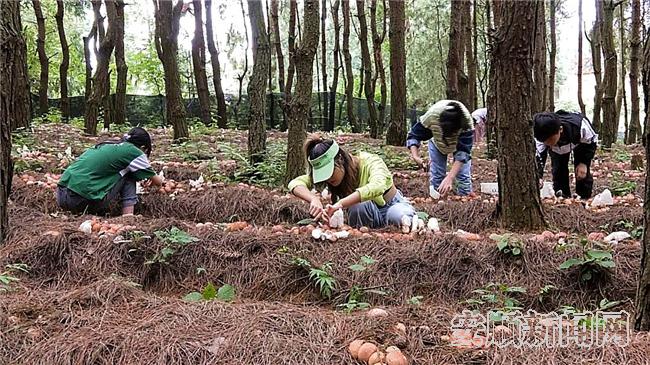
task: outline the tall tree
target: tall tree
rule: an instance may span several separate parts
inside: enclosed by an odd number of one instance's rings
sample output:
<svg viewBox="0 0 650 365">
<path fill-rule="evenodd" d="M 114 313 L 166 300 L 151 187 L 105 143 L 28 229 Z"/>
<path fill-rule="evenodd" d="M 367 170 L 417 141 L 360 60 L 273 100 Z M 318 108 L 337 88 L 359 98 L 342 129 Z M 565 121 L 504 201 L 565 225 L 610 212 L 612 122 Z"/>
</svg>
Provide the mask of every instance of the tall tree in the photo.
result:
<svg viewBox="0 0 650 365">
<path fill-rule="evenodd" d="M 356 0 L 358 23 L 359 21 L 359 36 L 364 76 L 364 81 L 363 86 L 369 114 L 368 123 L 370 127 L 370 138 L 379 138 L 379 130 L 377 118 L 377 112 L 374 98 L 375 92 L 375 86 L 373 82 L 373 68 L 368 43 L 368 28 L 365 13 L 365 0 Z"/>
<path fill-rule="evenodd" d="M 233 108 L 234 110 L 235 117 L 238 121 L 239 117 L 239 107 L 241 103 L 242 99 L 243 86 L 243 82 L 248 72 L 248 52 L 244 52 L 244 66 L 242 72 L 237 75 L 238 83 L 238 95 L 237 100 Z M 247 25 L 246 12 L 245 14 L 244 4 L 243 0 L 240 0 L 240 4 L 244 29 L 244 32 L 246 43 L 245 49 L 248 49 L 249 45 L 248 29 Z"/>
<path fill-rule="evenodd" d="M 407 109 L 406 98 L 406 60 L 405 37 L 406 20 L 405 7 L 405 2 L 401 0 L 389 0 L 390 11 L 389 15 L 390 19 L 389 37 L 390 57 L 391 97 L 391 106 L 390 121 L 386 135 L 386 140 L 387 144 L 395 146 L 404 146 L 406 139 L 406 121 L 407 117 L 406 113 Z"/>
<path fill-rule="evenodd" d="M 546 32 L 545 5 L 545 1 L 535 1 L 534 6 L 536 10 L 535 25 L 534 51 L 533 58 L 533 85 L 531 105 L 531 113 L 533 114 L 546 110 L 545 104 L 548 78 L 546 66 Z"/>
<path fill-rule="evenodd" d="M 226 128 L 227 124 L 227 107 L 221 81 L 221 69 L 219 59 L 219 53 L 214 40 L 212 21 L 212 0 L 205 0 L 206 16 L 206 30 L 207 44 L 210 56 L 213 74 L 212 73 L 213 81 L 213 85 L 215 89 L 215 95 L 217 103 L 217 126 L 220 128 Z"/>
<path fill-rule="evenodd" d="M 464 55 L 463 49 L 465 49 L 464 36 L 463 16 L 466 0 L 451 0 L 451 9 L 449 35 L 448 54 L 446 64 L 447 69 L 446 84 L 446 95 L 448 99 L 461 101 L 463 104 L 468 105 L 467 94 L 462 86 L 467 84 L 467 76 L 463 73 Z"/>
<path fill-rule="evenodd" d="M 287 112 L 288 122 L 288 138 L 286 166 L 286 180 L 288 181 L 305 172 L 305 157 L 301 147 L 306 137 L 306 125 L 309 118 L 310 104 L 313 82 L 313 65 L 319 39 L 319 5 L 317 0 L 305 0 L 303 7 L 303 32 L 299 42 L 296 46 L 293 55 L 296 73 L 296 89 L 288 104 Z"/>
<path fill-rule="evenodd" d="M 602 133 L 601 119 L 602 109 L 603 84 L 602 75 L 602 40 L 601 31 L 603 19 L 603 0 L 594 0 L 596 8 L 596 18 L 591 31 L 591 40 L 589 40 L 591 45 L 593 74 L 595 78 L 594 97 L 592 124 L 598 133 Z"/>
<path fill-rule="evenodd" d="M 489 104 L 489 108 L 495 109 L 498 145 L 498 172 L 499 202 L 497 208 L 503 226 L 523 229 L 539 228 L 545 224 L 537 185 L 536 172 L 529 167 L 534 165 L 535 148 L 530 123 L 531 113 L 532 77 L 534 44 L 536 36 L 535 28 L 540 11 L 526 2 L 501 0 L 493 2 L 496 31 L 494 35 L 491 59 L 491 69 L 495 72 L 494 103 Z"/>
<path fill-rule="evenodd" d="M 380 83 L 380 103 L 378 107 L 378 119 L 377 124 L 378 134 L 382 133 L 385 126 L 385 114 L 387 99 L 387 89 L 385 73 L 385 68 L 383 63 L 382 48 L 386 33 L 386 23 L 387 17 L 386 10 L 386 0 L 383 0 L 382 13 L 382 29 L 380 34 L 377 28 L 377 0 L 371 0 L 370 5 L 371 32 L 372 36 L 373 52 L 373 57 L 375 64 L 375 72 L 373 76 L 372 84 L 374 89 L 376 86 L 377 79 Z"/>
<path fill-rule="evenodd" d="M 125 122 L 126 108 L 126 99 L 127 79 L 128 67 L 125 60 L 124 47 L 124 0 L 117 0 L 116 5 L 116 20 L 115 25 L 116 29 L 115 48 L 115 59 L 117 75 L 117 79 L 115 97 L 114 120 L 116 124 L 122 124 Z"/>
<path fill-rule="evenodd" d="M 467 107 L 471 110 L 475 110 L 477 107 L 477 71 L 478 67 L 476 58 L 478 57 L 477 52 L 477 30 L 476 11 L 477 1 L 473 0 L 474 1 L 468 1 L 465 5 L 466 14 L 464 15 L 465 25 L 465 45 L 467 64 L 468 90 L 468 102 Z"/>
<path fill-rule="evenodd" d="M 26 45 L 23 37 L 20 13 L 20 1 L 1 1 L 0 6 L 0 80 L 4 81 L 0 83 L 0 245 L 4 243 L 8 230 L 8 216 L 7 212 L 9 192 L 10 192 L 13 172 L 13 166 L 11 156 L 11 131 L 16 127 L 28 126 L 30 113 L 29 106 L 29 87 L 27 70 Z"/>
<path fill-rule="evenodd" d="M 578 61 L 577 70 L 578 100 L 579 106 L 582 114 L 586 116 L 586 111 L 585 106 L 582 95 L 582 78 L 583 60 L 582 56 L 583 40 L 583 20 L 582 1 L 584 0 L 579 0 L 578 9 L 579 18 L 578 35 Z"/>
<path fill-rule="evenodd" d="M 202 122 L 206 125 L 211 125 L 210 104 L 210 99 L 206 71 L 205 66 L 206 62 L 205 43 L 203 31 L 203 13 L 201 0 L 193 0 L 194 20 L 195 25 L 194 36 L 192 40 L 192 61 L 196 86 L 200 105 L 200 115 Z"/>
<path fill-rule="evenodd" d="M 625 26 L 626 24 L 624 14 L 624 8 L 626 3 L 624 0 L 618 8 L 618 32 L 619 30 L 618 44 L 620 52 L 620 61 L 618 67 L 618 78 L 616 100 L 615 104 L 616 110 L 616 120 L 620 121 L 621 112 L 624 112 L 625 116 L 627 116 L 625 109 L 621 107 L 624 106 L 624 99 L 626 99 L 625 90 L 626 69 L 625 32 Z M 628 127 L 626 117 L 624 120 L 625 133 L 623 142 L 627 141 Z"/>
<path fill-rule="evenodd" d="M 335 126 L 335 120 L 336 100 L 338 84 L 340 63 L 341 53 L 340 55 L 339 40 L 340 29 L 339 14 L 340 0 L 335 0 L 331 8 L 332 24 L 334 31 L 333 60 L 333 72 L 332 83 L 329 92 L 329 106 L 327 127 L 330 130 L 334 130 Z"/>
<path fill-rule="evenodd" d="M 602 143 L 603 147 L 608 148 L 616 142 L 618 130 L 618 121 L 616 117 L 616 106 L 615 102 L 617 89 L 617 53 L 614 45 L 613 26 L 614 11 L 617 4 L 612 0 L 605 0 L 603 3 L 603 20 L 601 24 L 601 32 L 605 70 L 603 77 L 603 91 L 602 104 L 603 112 Z"/>
<path fill-rule="evenodd" d="M 184 140 L 190 137 L 185 118 L 185 107 L 182 100 L 180 78 L 177 58 L 179 25 L 183 0 L 180 0 L 175 3 L 169 0 L 154 0 L 155 22 L 156 22 L 154 40 L 157 54 L 163 65 L 165 82 L 166 104 L 166 113 L 167 119 L 172 126 L 174 131 L 173 138 L 176 141 Z"/>
<path fill-rule="evenodd" d="M 63 120 L 67 121 L 70 115 L 70 104 L 68 96 L 68 74 L 70 54 L 65 32 L 64 21 L 64 5 L 63 0 L 57 0 L 57 11 L 55 17 L 57 25 L 57 30 L 61 47 L 62 57 L 62 61 L 59 68 L 60 98 L 61 112 Z"/>
<path fill-rule="evenodd" d="M 550 38 L 549 65 L 549 69 L 548 90 L 547 94 L 548 98 L 548 111 L 555 111 L 555 87 L 556 65 L 557 42 L 556 35 L 556 16 L 558 3 L 557 0 L 551 0 L 549 4 L 550 20 Z"/>
<path fill-rule="evenodd" d="M 88 35 L 83 37 L 84 49 L 85 73 L 85 85 L 84 94 L 86 103 L 90 98 L 92 90 L 92 77 L 91 54 L 90 45 L 97 32 L 97 21 L 94 21 L 90 31 Z M 87 104 L 85 104 L 85 108 L 87 109 Z"/>
<path fill-rule="evenodd" d="M 327 4 L 327 0 L 321 0 L 321 23 L 320 21 L 321 29 L 321 72 L 322 90 L 327 94 L 328 87 L 327 62 L 327 46 L 326 42 L 327 36 L 326 32 Z M 329 95 L 325 97 L 324 104 L 323 112 L 322 116 L 326 122 L 323 128 L 326 131 L 332 131 L 327 124 L 329 109 Z M 319 97 L 320 100 L 320 94 Z"/>
<path fill-rule="evenodd" d="M 639 331 L 650 331 L 650 233 L 650 197 L 650 174 L 646 173 L 645 182 L 644 217 L 644 224 L 643 245 L 638 286 L 636 294 L 636 308 L 635 329 Z M 650 37 L 646 37 L 644 49 L 644 54 L 642 66 L 642 82 L 644 97 L 644 105 L 645 117 L 644 128 L 645 132 L 642 136 L 644 142 L 646 162 L 646 171 L 650 171 L 650 133 L 647 133 L 650 127 Z"/>
<path fill-rule="evenodd" d="M 350 10 L 350 1 L 343 0 L 342 3 L 343 29 L 342 49 L 345 68 L 346 86 L 345 95 L 346 93 L 346 110 L 348 123 L 355 129 L 358 123 L 356 118 L 354 106 L 354 70 L 352 64 L 352 57 L 350 51 L 350 23 L 351 19 Z"/>
<path fill-rule="evenodd" d="M 278 86 L 281 94 L 285 91 L 285 72 L 284 59 L 279 28 L 279 11 L 278 0 L 271 0 L 270 13 L 269 19 L 273 42 L 273 46 L 275 47 L 275 52 L 277 61 L 278 75 Z"/>
<path fill-rule="evenodd" d="M 259 162 L 263 160 L 266 149 L 266 103 L 267 77 L 269 73 L 270 61 L 270 46 L 261 3 L 259 0 L 248 0 L 249 16 L 253 38 L 252 43 L 254 59 L 253 57 L 254 66 L 252 74 L 248 84 L 247 92 L 250 105 L 248 123 L 248 146 L 249 158 L 252 163 Z"/>
<path fill-rule="evenodd" d="M 629 73 L 631 101 L 631 114 L 628 134 L 626 143 L 631 144 L 636 143 L 641 135 L 640 120 L 639 93 L 638 89 L 639 79 L 639 55 L 641 43 L 640 32 L 641 23 L 640 14 L 640 0 L 632 0 L 632 18 L 630 44 L 630 69 Z"/>
<path fill-rule="evenodd" d="M 285 103 L 288 103 L 291 97 L 292 90 L 293 86 L 293 82 L 295 71 L 295 52 L 296 30 L 297 6 L 297 0 L 289 0 L 290 7 L 289 8 L 288 37 L 288 52 L 289 64 L 287 70 L 287 80 L 285 86 Z"/>
<path fill-rule="evenodd" d="M 106 33 L 101 41 L 97 56 L 97 64 L 95 73 L 93 77 L 92 90 L 90 97 L 87 102 L 84 118 L 84 132 L 91 135 L 96 135 L 99 109 L 100 102 L 106 97 L 107 86 L 109 82 L 109 66 L 111 55 L 115 46 L 116 30 L 116 0 L 105 0 L 106 11 L 109 24 Z M 100 25 L 103 21 L 98 18 L 98 30 L 104 29 Z M 104 118 L 107 119 L 107 107 L 103 108 L 105 113 Z M 94 4 L 99 3 L 97 0 Z"/>
<path fill-rule="evenodd" d="M 37 22 L 37 50 L 40 67 L 39 100 L 39 113 L 44 114 L 48 112 L 48 90 L 49 68 L 49 60 L 46 54 L 45 47 L 46 30 L 45 25 L 45 19 L 42 10 L 40 0 L 32 0 L 32 4 L 34 9 L 35 15 Z"/>
</svg>

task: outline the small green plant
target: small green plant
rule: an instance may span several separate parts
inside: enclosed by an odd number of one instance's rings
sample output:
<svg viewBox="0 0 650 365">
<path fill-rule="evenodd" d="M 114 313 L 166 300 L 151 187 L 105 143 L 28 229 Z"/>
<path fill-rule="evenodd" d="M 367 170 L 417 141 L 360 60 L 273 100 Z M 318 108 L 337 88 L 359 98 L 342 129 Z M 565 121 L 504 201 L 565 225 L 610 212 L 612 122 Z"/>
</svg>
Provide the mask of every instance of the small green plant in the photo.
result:
<svg viewBox="0 0 650 365">
<path fill-rule="evenodd" d="M 636 239 L 640 239 L 642 237 L 643 233 L 643 226 L 637 226 L 632 222 L 624 220 L 617 222 L 614 226 L 619 230 L 624 230 L 629 232 L 632 237 Z"/>
<path fill-rule="evenodd" d="M 347 302 L 342 304 L 337 305 L 337 307 L 341 308 L 348 313 L 351 313 L 352 311 L 366 309 L 370 307 L 370 304 L 365 301 L 365 295 L 364 290 L 360 287 L 355 285 L 351 288 L 347 298 Z"/>
<path fill-rule="evenodd" d="M 188 294 L 182 299 L 195 302 L 202 301 L 206 301 L 217 300 L 225 302 L 230 302 L 234 301 L 236 294 L 235 288 L 227 283 L 218 288 L 217 290 L 213 283 L 209 282 L 203 289 L 201 292 L 193 292 Z"/>
<path fill-rule="evenodd" d="M 562 263 L 559 267 L 559 269 L 564 270 L 570 269 L 577 266 L 579 269 L 580 280 L 583 282 L 588 282 L 594 279 L 600 275 L 608 272 L 608 270 L 615 267 L 615 263 L 612 258 L 612 252 L 601 250 L 584 250 L 582 257 L 576 258 L 571 258 Z"/>
<path fill-rule="evenodd" d="M 315 284 L 319 288 L 321 296 L 328 299 L 331 297 L 332 293 L 335 289 L 336 285 L 336 279 L 328 272 L 331 271 L 332 265 L 331 263 L 325 263 L 319 268 L 312 267 L 309 273 L 309 277 Z"/>
<path fill-rule="evenodd" d="M 634 192 L 637 187 L 637 183 L 633 181 L 624 178 L 620 172 L 614 172 L 612 175 L 612 179 L 610 182 L 610 189 L 613 195 L 618 196 L 623 196 Z"/>
<path fill-rule="evenodd" d="M 4 271 L 0 273 L 0 293 L 10 291 L 13 283 L 21 280 L 13 275 L 19 272 L 29 273 L 29 268 L 27 265 L 18 263 L 19 264 L 7 264 Z"/>
<path fill-rule="evenodd" d="M 190 235 L 176 227 L 173 227 L 168 230 L 157 231 L 153 232 L 158 239 L 165 243 L 164 247 L 150 259 L 145 262 L 145 265 L 148 265 L 157 263 L 164 264 L 168 263 L 170 258 L 181 248 L 191 243 L 199 241 L 199 239 Z"/>
<path fill-rule="evenodd" d="M 422 303 L 423 296 L 413 296 L 407 300 L 407 304 L 413 306 L 420 306 Z"/>
<path fill-rule="evenodd" d="M 359 272 L 364 271 L 370 266 L 376 263 L 378 261 L 369 256 L 362 256 L 359 262 L 351 265 L 348 268 L 353 271 Z"/>
<path fill-rule="evenodd" d="M 505 284 L 495 283 L 490 283 L 483 288 L 474 290 L 473 293 L 477 296 L 466 300 L 460 303 L 462 303 L 477 307 L 486 304 L 492 306 L 493 309 L 498 309 L 504 311 L 510 311 L 523 309 L 520 302 L 514 297 L 517 294 L 521 294 L 526 293 L 526 289 L 522 287 L 512 287 Z"/>
<path fill-rule="evenodd" d="M 544 301 L 544 299 L 557 289 L 554 285 L 546 285 L 541 288 L 540 289 L 537 294 L 538 300 L 540 303 Z"/>
<path fill-rule="evenodd" d="M 624 147 L 618 144 L 614 146 L 613 151 L 613 157 L 616 161 L 621 162 L 628 162 L 631 160 L 631 156 L 628 151 L 622 148 Z"/>
<path fill-rule="evenodd" d="M 500 235 L 494 234 L 490 235 L 490 239 L 496 242 L 497 248 L 499 251 L 505 255 L 513 256 L 514 257 L 522 255 L 524 245 L 522 240 L 510 233 Z"/>
</svg>

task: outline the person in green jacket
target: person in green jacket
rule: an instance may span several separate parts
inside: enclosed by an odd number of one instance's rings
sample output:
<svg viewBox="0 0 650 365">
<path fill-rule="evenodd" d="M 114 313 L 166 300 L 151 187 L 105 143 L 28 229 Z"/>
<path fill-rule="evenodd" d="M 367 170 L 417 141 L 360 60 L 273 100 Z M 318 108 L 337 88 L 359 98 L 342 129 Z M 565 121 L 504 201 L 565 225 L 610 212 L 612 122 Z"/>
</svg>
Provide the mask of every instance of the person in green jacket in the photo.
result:
<svg viewBox="0 0 650 365">
<path fill-rule="evenodd" d="M 353 156 L 343 149 L 333 139 L 324 139 L 314 134 L 306 140 L 304 147 L 309 164 L 309 172 L 292 180 L 288 186 L 289 191 L 296 196 L 310 203 L 310 214 L 316 219 L 326 219 L 339 209 L 347 209 L 349 226 L 358 227 L 380 228 L 389 225 L 406 226 L 410 227 L 415 211 L 411 204 L 404 198 L 399 190 L 394 186 L 392 176 L 385 163 L 379 156 L 361 151 L 357 156 Z M 332 197 L 333 204 L 323 207 L 320 198 L 311 192 L 313 184 L 325 183 Z"/>
<path fill-rule="evenodd" d="M 153 171 L 148 159 L 152 149 L 151 136 L 142 128 L 137 127 L 132 129 L 118 141 L 108 141 L 100 143 L 85 152 L 65 170 L 58 183 L 57 192 L 57 203 L 63 209 L 78 213 L 86 212 L 101 215 L 109 213 L 114 205 L 121 203 L 122 215 L 132 215 L 137 202 L 136 187 L 136 181 L 149 180 L 151 184 L 158 186 L 162 185 L 162 178 Z"/>
</svg>

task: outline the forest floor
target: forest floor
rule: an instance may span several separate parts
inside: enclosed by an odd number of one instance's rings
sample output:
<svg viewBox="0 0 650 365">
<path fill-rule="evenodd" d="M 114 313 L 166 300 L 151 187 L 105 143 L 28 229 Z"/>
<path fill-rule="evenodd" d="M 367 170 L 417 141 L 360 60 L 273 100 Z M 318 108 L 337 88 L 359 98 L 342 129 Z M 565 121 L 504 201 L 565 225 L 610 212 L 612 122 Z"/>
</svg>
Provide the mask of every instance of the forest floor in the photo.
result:
<svg viewBox="0 0 650 365">
<path fill-rule="evenodd" d="M 440 220 L 441 233 L 403 234 L 394 229 L 372 231 L 350 230 L 351 236 L 333 242 L 313 240 L 310 225 L 298 227 L 298 222 L 308 217 L 307 205 L 287 195 L 282 183 L 286 133 L 269 132 L 269 162 L 255 169 L 246 163 L 246 132 L 195 127 L 191 142 L 171 146 L 169 130 L 155 129 L 152 163 L 157 170 L 164 168 L 167 183 L 163 191 L 143 194 L 135 217 L 95 218 L 91 234 L 80 232 L 80 224 L 94 217 L 70 215 L 57 209 L 54 194 L 57 178 L 70 161 L 102 138 L 84 137 L 77 127 L 54 123 L 36 125 L 33 133 L 14 136 L 15 170 L 10 207 L 10 230 L 7 242 L 0 249 L 0 364 L 355 364 L 347 349 L 351 340 L 362 339 L 384 347 L 396 344 L 413 364 L 576 364 L 649 364 L 650 334 L 625 330 L 626 323 L 633 327 L 635 293 L 641 253 L 643 171 L 632 169 L 631 161 L 643 148 L 617 146 L 610 152 L 599 152 L 593 166 L 596 194 L 607 188 L 616 194 L 612 207 L 592 208 L 572 199 L 544 199 L 548 231 L 509 233 L 494 221 L 495 198 L 485 194 L 434 201 L 428 197 L 427 174 L 415 170 L 404 148 L 390 147 L 362 135 L 336 134 L 343 148 L 380 153 L 394 173 L 395 183 L 422 213 Z M 497 323 L 518 309 L 567 314 L 563 331 L 610 330 L 626 339 L 626 343 L 579 347 L 579 340 L 534 347 L 495 345 L 492 333 L 471 329 L 470 334 L 452 329 L 455 316 L 468 309 L 487 316 L 488 310 L 501 310 Z M 478 146 L 473 162 L 474 189 L 478 191 L 482 182 L 496 182 L 496 162 L 484 158 L 485 146 Z M 630 319 L 611 326 L 600 320 L 576 320 L 574 313 L 600 310 L 629 312 Z M 605 242 L 604 237 L 619 230 L 632 236 L 617 243 Z M 547 322 L 532 320 L 535 328 L 551 328 Z M 572 268 L 559 268 L 574 258 Z"/>
</svg>

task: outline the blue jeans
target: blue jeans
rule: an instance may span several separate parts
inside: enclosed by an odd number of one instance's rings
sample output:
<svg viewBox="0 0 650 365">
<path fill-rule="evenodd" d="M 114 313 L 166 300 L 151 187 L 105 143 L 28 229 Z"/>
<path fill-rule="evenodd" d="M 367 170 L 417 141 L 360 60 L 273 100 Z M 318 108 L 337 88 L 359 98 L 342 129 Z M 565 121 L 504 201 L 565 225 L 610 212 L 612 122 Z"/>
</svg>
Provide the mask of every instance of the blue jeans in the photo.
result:
<svg viewBox="0 0 650 365">
<path fill-rule="evenodd" d="M 411 217 L 415 215 L 415 211 L 411 204 L 404 198 L 399 190 L 398 190 L 392 200 L 380 208 L 374 201 L 368 201 L 354 205 L 348 209 L 348 217 L 349 225 L 356 228 L 364 226 L 371 228 L 382 228 L 389 224 L 399 226 L 401 223 L 401 218 L 406 215 Z"/>
<path fill-rule="evenodd" d="M 447 171 L 447 155 L 441 153 L 430 139 L 428 147 L 430 162 L 430 185 L 434 187 L 437 190 L 442 181 L 446 177 Z M 457 194 L 462 196 L 467 195 L 472 192 L 471 169 L 471 160 L 468 160 L 461 168 L 456 178 L 456 189 Z"/>
<path fill-rule="evenodd" d="M 88 213 L 101 215 L 108 214 L 120 203 L 122 208 L 133 206 L 138 202 L 136 191 L 136 182 L 129 174 L 119 179 L 117 183 L 113 186 L 102 200 L 91 200 L 86 198 L 63 186 L 57 186 L 57 203 L 62 209 L 70 211 L 74 213 Z"/>
</svg>

